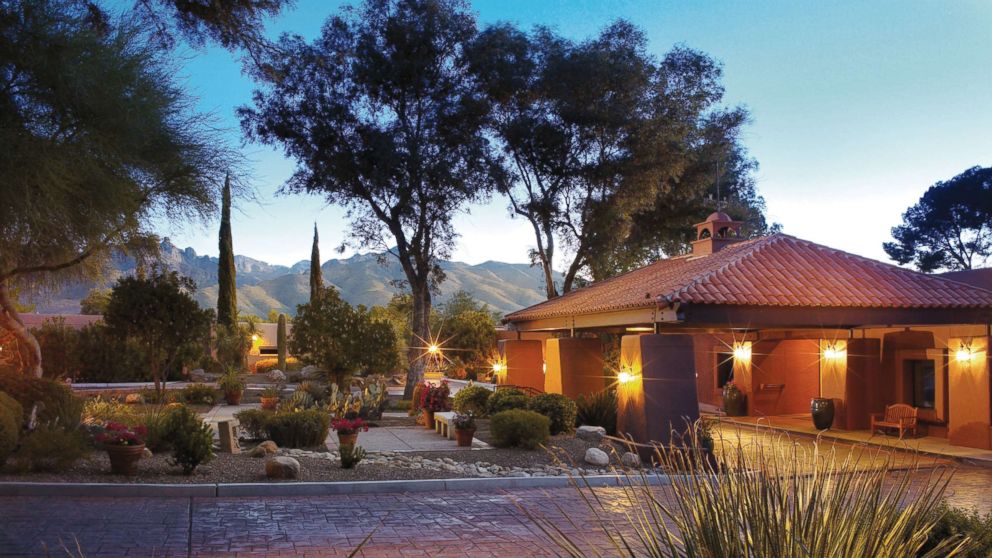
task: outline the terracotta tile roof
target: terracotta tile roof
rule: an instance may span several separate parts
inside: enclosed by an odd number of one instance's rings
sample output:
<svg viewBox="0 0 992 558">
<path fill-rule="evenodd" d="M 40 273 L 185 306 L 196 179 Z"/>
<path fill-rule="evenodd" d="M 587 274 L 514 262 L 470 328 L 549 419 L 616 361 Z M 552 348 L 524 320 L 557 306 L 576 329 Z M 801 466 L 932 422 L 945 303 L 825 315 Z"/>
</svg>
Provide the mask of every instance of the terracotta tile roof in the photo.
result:
<svg viewBox="0 0 992 558">
<path fill-rule="evenodd" d="M 574 291 L 560 297 L 506 315 L 507 322 L 649 307 L 653 307 L 660 298 L 696 304 L 812 307 L 919 308 L 992 308 L 992 291 L 979 288 L 938 276 L 922 274 L 782 234 L 777 234 L 729 245 L 713 255 L 699 256 L 686 255 L 659 261 L 628 273 Z"/>
<path fill-rule="evenodd" d="M 992 290 L 992 268 L 977 269 L 948 272 L 939 275 L 942 277 L 988 290 Z"/>
</svg>

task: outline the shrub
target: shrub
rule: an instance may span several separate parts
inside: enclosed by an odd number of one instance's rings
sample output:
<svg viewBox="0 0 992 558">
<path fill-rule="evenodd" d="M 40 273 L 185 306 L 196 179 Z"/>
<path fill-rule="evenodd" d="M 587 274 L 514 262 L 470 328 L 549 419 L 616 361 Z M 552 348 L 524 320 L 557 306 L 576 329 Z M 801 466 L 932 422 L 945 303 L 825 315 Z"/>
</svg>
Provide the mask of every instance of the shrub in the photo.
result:
<svg viewBox="0 0 992 558">
<path fill-rule="evenodd" d="M 238 373 L 232 369 L 218 380 L 218 386 L 223 393 L 243 392 L 245 387 L 245 383 L 238 374 Z"/>
<path fill-rule="evenodd" d="M 521 447 L 527 449 L 534 449 L 547 442 L 550 436 L 550 420 L 545 416 L 529 410 L 515 409 L 498 412 L 492 415 L 490 422 L 490 431 L 494 444 L 498 447 Z"/>
<path fill-rule="evenodd" d="M 234 414 L 234 418 L 238 420 L 241 429 L 249 439 L 258 440 L 264 438 L 266 433 L 267 421 L 271 413 L 260 409 L 245 409 Z"/>
<path fill-rule="evenodd" d="M 366 456 L 366 451 L 360 446 L 349 444 L 340 447 L 339 449 L 342 468 L 349 469 L 353 468 L 357 464 Z"/>
<path fill-rule="evenodd" d="M 306 380 L 299 383 L 294 393 L 307 393 L 314 401 L 314 402 L 319 404 L 328 398 L 328 391 L 326 387 L 318 382 L 310 380 Z"/>
<path fill-rule="evenodd" d="M 933 528 L 928 534 L 923 551 L 930 551 L 946 540 L 964 536 L 970 538 L 973 546 L 970 551 L 960 555 L 967 558 L 984 558 L 992 556 L 992 514 L 980 515 L 975 510 L 964 510 L 947 506 L 945 502 L 934 513 L 940 516 Z"/>
<path fill-rule="evenodd" d="M 138 424 L 141 414 L 133 407 L 115 399 L 105 399 L 102 397 L 98 396 L 86 400 L 83 407 L 82 420 L 85 424 L 104 424 L 108 422 L 115 422 L 130 425 Z"/>
<path fill-rule="evenodd" d="M 89 442 L 81 431 L 75 430 L 68 431 L 53 425 L 45 425 L 37 428 L 21 438 L 20 446 L 13 456 L 15 468 L 20 471 L 63 471 L 69 468 L 88 453 L 90 449 Z"/>
<path fill-rule="evenodd" d="M 487 404 L 489 416 L 503 411 L 517 409 L 526 409 L 529 404 L 529 397 L 523 392 L 514 388 L 500 389 L 491 394 Z"/>
<path fill-rule="evenodd" d="M 187 407 L 181 406 L 172 409 L 168 414 L 165 429 L 173 449 L 173 458 L 172 463 L 181 467 L 185 475 L 191 475 L 198 465 L 207 462 L 213 458 L 213 435 L 209 425 L 202 421 L 197 414 Z"/>
<path fill-rule="evenodd" d="M 217 400 L 217 394 L 215 389 L 208 385 L 198 383 L 187 386 L 182 393 L 182 400 L 188 404 L 196 404 L 213 405 Z"/>
<path fill-rule="evenodd" d="M 61 382 L 22 374 L 15 371 L 0 372 L 0 391 L 5 392 L 22 406 L 26 421 L 32 407 L 37 404 L 37 425 L 55 426 L 68 430 L 76 430 L 80 424 L 83 405 L 83 401 L 73 395 L 70 389 Z"/>
<path fill-rule="evenodd" d="M 591 395 L 580 395 L 576 401 L 577 410 L 576 419 L 576 425 L 600 426 L 604 428 L 609 435 L 616 435 L 617 403 L 616 392 L 612 390 L 605 390 Z"/>
<path fill-rule="evenodd" d="M 577 409 L 575 402 L 562 394 L 546 393 L 531 397 L 529 404 L 529 409 L 548 417 L 550 421 L 550 434 L 555 435 L 574 431 Z"/>
<path fill-rule="evenodd" d="M 143 398 L 146 403 L 163 404 L 176 402 L 182 397 L 182 393 L 174 390 L 163 390 L 161 393 L 151 387 L 150 389 L 144 389 L 139 391 L 139 393 Z"/>
<path fill-rule="evenodd" d="M 167 450 L 171 448 L 171 440 L 173 435 L 170 430 L 171 426 L 169 419 L 172 409 L 164 407 L 156 407 L 144 411 L 138 418 L 138 423 L 143 424 L 146 428 L 146 445 L 151 451 L 156 452 Z"/>
<path fill-rule="evenodd" d="M 450 389 L 446 380 L 442 380 L 440 384 L 436 386 L 426 384 L 421 391 L 421 408 L 429 411 L 438 412 L 442 412 L 450 409 Z"/>
<path fill-rule="evenodd" d="M 417 383 L 413 389 L 411 399 L 411 406 L 408 413 L 411 416 L 415 416 L 420 414 L 421 409 L 422 391 L 424 390 L 425 384 L 421 383 Z"/>
<path fill-rule="evenodd" d="M 409 412 L 412 408 L 412 400 L 393 400 L 388 403 L 388 407 L 392 410 L 397 411 L 407 411 Z"/>
<path fill-rule="evenodd" d="M 304 410 L 295 412 L 277 412 L 268 417 L 266 429 L 270 439 L 280 446 L 298 448 L 319 446 L 324 444 L 329 433 L 331 417 L 326 413 L 318 410 Z"/>
<path fill-rule="evenodd" d="M 299 372 L 303 366 L 301 362 L 294 357 L 287 357 L 285 369 L 278 368 L 278 359 L 272 358 L 262 359 L 256 362 L 255 368 L 256 374 L 263 374 L 275 369 L 279 369 L 286 373 L 295 372 Z"/>
<path fill-rule="evenodd" d="M 493 392 L 483 387 L 470 384 L 456 393 L 454 397 L 453 405 L 453 409 L 460 413 L 468 413 L 470 412 L 479 417 L 485 416 L 489 399 Z"/>
<path fill-rule="evenodd" d="M 11 397 L 5 393 L 0 392 L 0 466 L 4 463 L 7 457 L 13 452 L 17 446 L 22 423 L 23 425 L 23 410 L 20 404 Z"/>
</svg>

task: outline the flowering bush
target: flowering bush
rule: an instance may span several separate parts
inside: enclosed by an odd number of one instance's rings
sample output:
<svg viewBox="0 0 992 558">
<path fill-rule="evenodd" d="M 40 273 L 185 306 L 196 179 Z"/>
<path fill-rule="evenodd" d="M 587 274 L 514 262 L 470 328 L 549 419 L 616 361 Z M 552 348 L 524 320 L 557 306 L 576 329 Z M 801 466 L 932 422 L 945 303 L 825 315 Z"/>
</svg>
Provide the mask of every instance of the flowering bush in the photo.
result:
<svg viewBox="0 0 992 558">
<path fill-rule="evenodd" d="M 145 437 L 148 431 L 144 425 L 139 425 L 131 427 L 117 422 L 109 422 L 104 426 L 104 431 L 97 435 L 95 439 L 102 444 L 106 445 L 123 446 L 136 446 L 145 444 Z"/>
<path fill-rule="evenodd" d="M 346 418 L 332 420 L 332 428 L 340 434 L 348 435 L 353 434 L 359 431 L 368 431 L 368 425 L 362 418 L 354 418 L 352 419 Z"/>
<path fill-rule="evenodd" d="M 421 391 L 421 408 L 428 411 L 437 412 L 446 411 L 450 409 L 449 397 L 450 391 L 447 381 L 442 380 L 441 384 L 434 386 L 425 384 L 424 388 Z"/>
</svg>

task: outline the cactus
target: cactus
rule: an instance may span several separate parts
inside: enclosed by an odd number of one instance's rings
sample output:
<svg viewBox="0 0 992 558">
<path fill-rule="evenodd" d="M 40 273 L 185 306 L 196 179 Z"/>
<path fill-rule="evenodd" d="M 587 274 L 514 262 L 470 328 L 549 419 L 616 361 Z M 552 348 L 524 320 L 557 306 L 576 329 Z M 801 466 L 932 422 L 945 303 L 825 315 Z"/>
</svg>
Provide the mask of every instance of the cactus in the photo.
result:
<svg viewBox="0 0 992 558">
<path fill-rule="evenodd" d="M 339 449 L 342 468 L 348 469 L 352 468 L 360 462 L 366 455 L 366 451 L 360 446 L 347 444 L 349 445 L 342 445 Z"/>
<path fill-rule="evenodd" d="M 286 337 L 287 321 L 285 314 L 280 314 L 278 318 L 277 333 L 277 341 L 278 363 L 277 368 L 285 372 L 287 363 L 287 341 Z"/>
</svg>

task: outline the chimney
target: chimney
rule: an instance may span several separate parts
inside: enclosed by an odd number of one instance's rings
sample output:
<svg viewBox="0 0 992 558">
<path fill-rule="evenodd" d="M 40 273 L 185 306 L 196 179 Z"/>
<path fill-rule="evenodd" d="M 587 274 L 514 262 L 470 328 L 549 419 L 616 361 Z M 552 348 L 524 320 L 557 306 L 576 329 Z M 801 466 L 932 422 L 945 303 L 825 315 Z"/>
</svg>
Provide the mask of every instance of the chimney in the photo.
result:
<svg viewBox="0 0 992 558">
<path fill-rule="evenodd" d="M 715 253 L 728 245 L 741 241 L 740 232 L 741 222 L 735 221 L 727 214 L 718 211 L 709 215 L 705 221 L 696 225 L 697 233 L 697 239 L 692 242 L 692 255 L 697 256 L 703 256 Z"/>
</svg>

